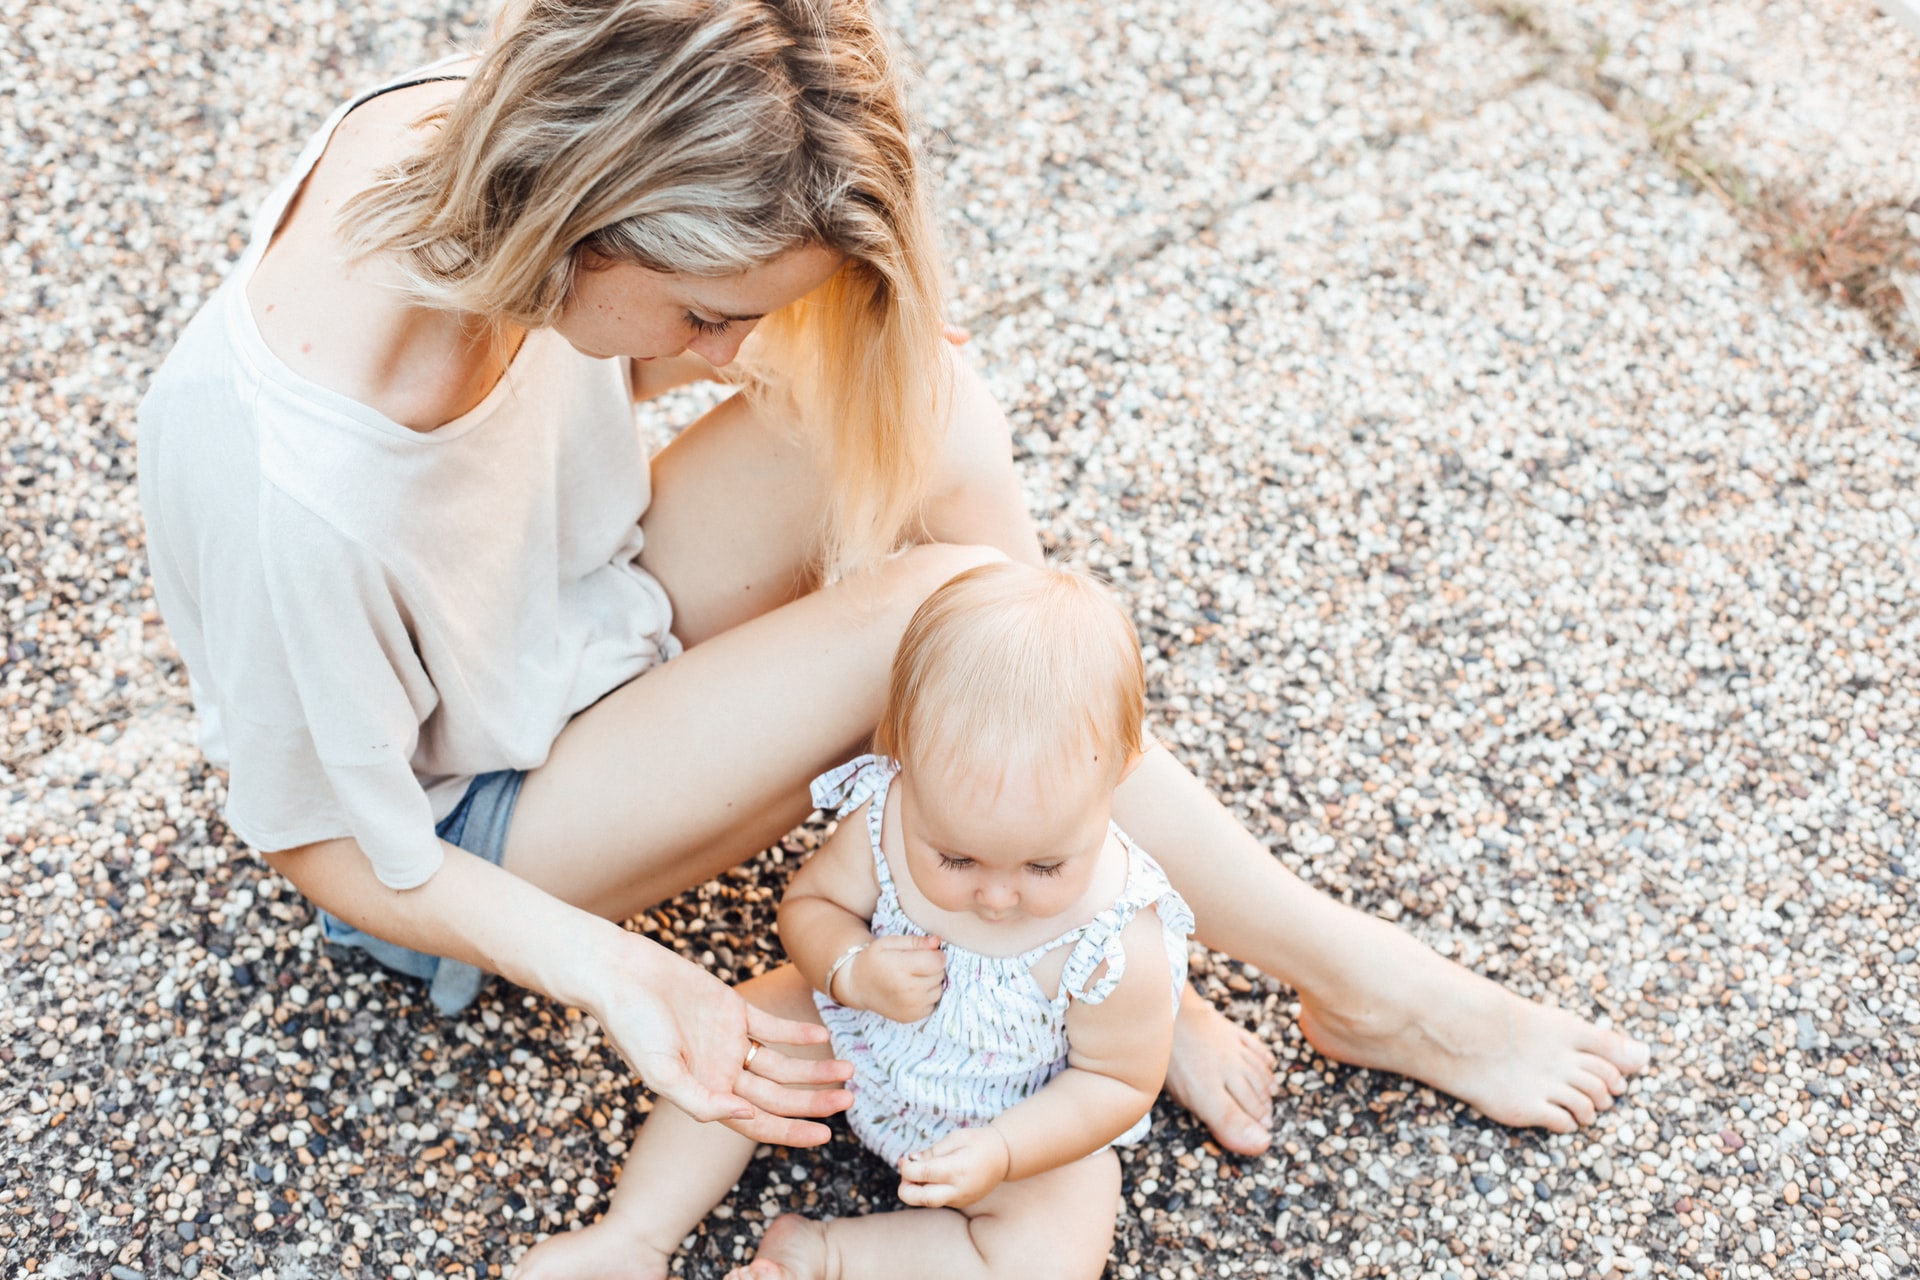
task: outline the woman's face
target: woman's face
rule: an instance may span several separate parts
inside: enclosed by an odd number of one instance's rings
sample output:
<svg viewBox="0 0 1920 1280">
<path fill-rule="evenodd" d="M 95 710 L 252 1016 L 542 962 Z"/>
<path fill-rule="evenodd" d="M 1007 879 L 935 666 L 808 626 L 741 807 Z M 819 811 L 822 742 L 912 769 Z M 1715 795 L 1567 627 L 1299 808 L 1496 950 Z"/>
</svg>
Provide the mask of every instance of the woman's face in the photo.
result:
<svg viewBox="0 0 1920 1280">
<path fill-rule="evenodd" d="M 627 356 L 644 361 L 693 351 L 718 368 L 732 362 L 742 342 L 762 317 L 808 294 L 831 277 L 844 260 L 844 254 L 817 245 L 792 249 L 764 266 L 729 277 L 704 277 L 662 272 L 585 254 L 575 277 L 574 288 L 553 328 L 581 353 L 596 358 Z"/>
</svg>

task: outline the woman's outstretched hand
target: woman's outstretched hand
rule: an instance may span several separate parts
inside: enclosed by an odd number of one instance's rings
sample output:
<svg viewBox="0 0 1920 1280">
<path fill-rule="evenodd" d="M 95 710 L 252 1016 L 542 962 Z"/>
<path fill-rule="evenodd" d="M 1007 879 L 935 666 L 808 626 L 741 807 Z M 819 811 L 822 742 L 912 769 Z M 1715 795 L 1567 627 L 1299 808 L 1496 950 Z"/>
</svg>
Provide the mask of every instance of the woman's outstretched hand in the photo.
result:
<svg viewBox="0 0 1920 1280">
<path fill-rule="evenodd" d="M 711 974 L 636 934 L 625 934 L 629 942 L 608 972 L 592 1011 L 647 1086 L 700 1121 L 718 1121 L 756 1141 L 796 1147 L 822 1145 L 831 1136 L 828 1127 L 808 1118 L 835 1114 L 851 1104 L 851 1094 L 838 1087 L 852 1075 L 851 1065 L 840 1060 L 795 1058 L 782 1053 L 778 1046 L 821 1044 L 829 1038 L 824 1027 L 785 1020 L 756 1009 Z"/>
</svg>

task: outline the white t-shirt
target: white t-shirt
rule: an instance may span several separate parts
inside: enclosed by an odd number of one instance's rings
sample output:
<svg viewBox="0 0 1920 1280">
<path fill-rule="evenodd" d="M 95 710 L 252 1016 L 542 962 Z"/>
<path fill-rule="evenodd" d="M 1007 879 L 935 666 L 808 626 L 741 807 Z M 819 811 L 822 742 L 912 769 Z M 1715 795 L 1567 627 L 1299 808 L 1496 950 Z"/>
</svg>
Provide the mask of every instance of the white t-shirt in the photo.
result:
<svg viewBox="0 0 1920 1280">
<path fill-rule="evenodd" d="M 231 772 L 225 819 L 254 848 L 269 852 L 345 835 L 357 839 L 384 885 L 410 889 L 434 875 L 444 854 L 434 830 L 478 772 L 540 766 L 569 717 L 677 650 L 662 586 L 637 566 L 650 477 L 631 402 L 627 361 L 588 359 L 551 331 L 530 332 L 499 385 L 467 415 L 423 434 L 295 374 L 266 347 L 250 311 L 244 288 L 290 201 L 351 104 L 344 105 L 312 139 L 290 177 L 266 200 L 235 270 L 186 329 L 139 407 L 139 484 L 158 603 L 187 666 L 205 755 Z"/>
</svg>

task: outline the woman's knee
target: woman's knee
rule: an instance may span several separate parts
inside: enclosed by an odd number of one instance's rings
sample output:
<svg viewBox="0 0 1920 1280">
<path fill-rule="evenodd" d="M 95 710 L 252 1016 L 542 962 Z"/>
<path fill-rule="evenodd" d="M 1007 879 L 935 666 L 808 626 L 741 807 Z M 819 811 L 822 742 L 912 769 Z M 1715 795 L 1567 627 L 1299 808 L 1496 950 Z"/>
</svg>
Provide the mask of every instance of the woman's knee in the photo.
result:
<svg viewBox="0 0 1920 1280">
<path fill-rule="evenodd" d="M 925 523 L 930 540 L 970 543 L 992 543 L 1018 559 L 1038 562 L 1038 544 L 1014 463 L 1011 433 L 1006 419 L 976 371 L 957 355 L 952 358 L 953 378 L 947 429 L 925 503 Z"/>
<path fill-rule="evenodd" d="M 948 429 L 939 462 L 935 489 L 940 492 L 973 491 L 999 493 L 1010 485 L 1017 487 L 1010 425 L 978 371 L 956 352 L 951 358 L 952 379 Z"/>
<path fill-rule="evenodd" d="M 889 564 L 898 570 L 899 601 L 909 614 L 944 584 L 959 574 L 982 565 L 1007 562 L 1010 556 L 995 546 L 936 542 L 915 545 L 899 553 Z"/>
</svg>

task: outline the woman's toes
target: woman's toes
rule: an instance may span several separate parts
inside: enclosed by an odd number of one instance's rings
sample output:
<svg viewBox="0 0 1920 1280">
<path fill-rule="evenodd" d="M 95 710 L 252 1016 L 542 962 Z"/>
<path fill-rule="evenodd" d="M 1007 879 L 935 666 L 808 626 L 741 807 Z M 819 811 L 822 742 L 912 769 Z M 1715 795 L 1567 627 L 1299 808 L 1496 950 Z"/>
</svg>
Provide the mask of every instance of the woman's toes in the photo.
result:
<svg viewBox="0 0 1920 1280">
<path fill-rule="evenodd" d="M 1578 1062 L 1578 1069 L 1597 1077 L 1609 1094 L 1616 1096 L 1623 1094 L 1627 1087 L 1627 1080 L 1624 1074 L 1607 1058 L 1589 1054 L 1582 1054 Z"/>
<path fill-rule="evenodd" d="M 1614 1042 L 1603 1055 L 1611 1061 L 1620 1072 L 1629 1075 L 1645 1069 L 1650 1064 L 1651 1052 L 1649 1045 L 1623 1034 L 1615 1033 Z"/>
<path fill-rule="evenodd" d="M 1572 1076 L 1572 1082 L 1593 1104 L 1597 1112 L 1604 1112 L 1610 1110 L 1614 1102 L 1614 1095 L 1604 1080 L 1597 1074 L 1585 1071 L 1575 1071 Z"/>
<path fill-rule="evenodd" d="M 1583 1127 L 1592 1123 L 1598 1113 L 1592 1098 L 1575 1086 L 1569 1084 L 1551 1095 L 1550 1101 L 1570 1115 L 1578 1127 Z"/>
</svg>

